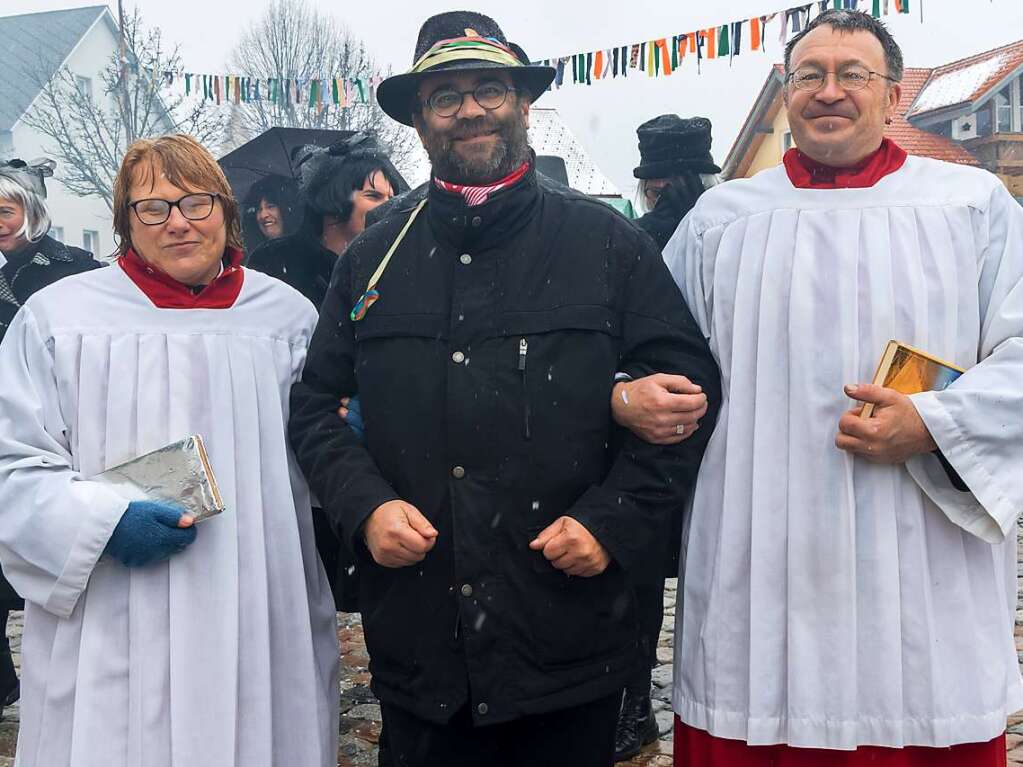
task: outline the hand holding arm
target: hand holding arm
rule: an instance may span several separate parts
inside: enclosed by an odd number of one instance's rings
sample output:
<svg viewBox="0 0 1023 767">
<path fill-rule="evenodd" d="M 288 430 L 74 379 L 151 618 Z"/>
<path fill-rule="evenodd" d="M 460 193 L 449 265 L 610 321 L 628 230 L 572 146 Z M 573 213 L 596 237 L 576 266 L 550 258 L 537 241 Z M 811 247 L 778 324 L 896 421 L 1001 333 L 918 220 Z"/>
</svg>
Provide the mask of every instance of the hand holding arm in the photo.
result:
<svg viewBox="0 0 1023 767">
<path fill-rule="evenodd" d="M 631 381 L 617 383 L 613 389 L 612 402 L 612 413 L 617 424 L 627 429 L 648 443 L 659 445 L 676 445 L 693 434 L 699 427 L 699 420 L 707 413 L 708 401 L 701 387 L 681 375 L 655 374 Z"/>
</svg>

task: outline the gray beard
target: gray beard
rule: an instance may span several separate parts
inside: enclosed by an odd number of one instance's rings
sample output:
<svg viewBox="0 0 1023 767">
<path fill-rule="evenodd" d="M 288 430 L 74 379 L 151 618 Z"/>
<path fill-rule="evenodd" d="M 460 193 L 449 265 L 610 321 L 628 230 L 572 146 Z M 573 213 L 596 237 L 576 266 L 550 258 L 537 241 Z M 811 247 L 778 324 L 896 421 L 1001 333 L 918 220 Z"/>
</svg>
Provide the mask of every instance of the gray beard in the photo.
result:
<svg viewBox="0 0 1023 767">
<path fill-rule="evenodd" d="M 500 125 L 499 139 L 489 157 L 464 157 L 453 151 L 453 141 L 442 135 L 425 136 L 424 144 L 430 159 L 434 175 L 442 180 L 465 185 L 487 185 L 511 173 L 530 158 L 530 149 L 524 121 L 518 119 Z"/>
</svg>

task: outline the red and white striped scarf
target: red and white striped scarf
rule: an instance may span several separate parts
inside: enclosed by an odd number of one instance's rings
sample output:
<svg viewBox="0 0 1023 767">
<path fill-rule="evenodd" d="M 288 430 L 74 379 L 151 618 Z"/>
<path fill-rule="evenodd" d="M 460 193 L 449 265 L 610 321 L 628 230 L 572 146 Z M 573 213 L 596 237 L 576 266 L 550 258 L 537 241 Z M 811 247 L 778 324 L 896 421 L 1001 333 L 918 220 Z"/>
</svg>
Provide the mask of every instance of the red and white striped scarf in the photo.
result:
<svg viewBox="0 0 1023 767">
<path fill-rule="evenodd" d="M 483 204 L 489 199 L 490 195 L 500 190 L 511 186 L 518 182 L 527 172 L 529 168 L 529 163 L 525 162 L 512 173 L 492 184 L 483 186 L 474 186 L 457 184 L 434 178 L 435 184 L 441 189 L 451 193 L 462 195 L 468 207 L 474 207 Z"/>
</svg>

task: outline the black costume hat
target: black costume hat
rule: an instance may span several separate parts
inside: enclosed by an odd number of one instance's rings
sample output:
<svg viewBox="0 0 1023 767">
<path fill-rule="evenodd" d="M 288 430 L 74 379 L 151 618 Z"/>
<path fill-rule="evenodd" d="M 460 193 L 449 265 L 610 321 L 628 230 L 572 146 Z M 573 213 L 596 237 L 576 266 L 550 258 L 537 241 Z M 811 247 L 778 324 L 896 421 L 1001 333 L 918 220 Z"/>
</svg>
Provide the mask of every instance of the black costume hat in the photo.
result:
<svg viewBox="0 0 1023 767">
<path fill-rule="evenodd" d="M 533 65 L 520 47 L 507 41 L 503 32 L 494 20 L 482 14 L 468 11 L 452 11 L 431 16 L 420 29 L 412 68 L 409 72 L 387 78 L 376 88 L 377 100 L 383 110 L 394 119 L 406 125 L 412 126 L 413 101 L 416 97 L 419 82 L 427 74 L 445 70 L 473 70 L 488 69 L 512 72 L 517 83 L 529 91 L 534 102 L 547 89 L 555 77 L 556 71 L 553 67 Z"/>
<path fill-rule="evenodd" d="M 688 171 L 703 174 L 716 174 L 721 172 L 721 168 L 714 164 L 711 152 L 711 121 L 701 117 L 683 119 L 674 114 L 667 114 L 652 119 L 640 125 L 637 131 L 641 161 L 640 165 L 634 169 L 634 176 L 638 179 L 651 179 L 666 178 Z"/>
<path fill-rule="evenodd" d="M 389 159 L 386 150 L 373 134 L 357 132 L 325 148 L 313 145 L 297 146 L 292 152 L 292 160 L 299 176 L 298 185 L 310 212 L 316 216 L 328 214 L 347 216 L 351 211 L 350 197 L 352 189 L 343 184 L 346 171 L 359 163 L 367 161 L 384 172 L 396 195 L 408 190 L 408 185 Z M 364 179 L 354 179 L 360 189 Z"/>
</svg>

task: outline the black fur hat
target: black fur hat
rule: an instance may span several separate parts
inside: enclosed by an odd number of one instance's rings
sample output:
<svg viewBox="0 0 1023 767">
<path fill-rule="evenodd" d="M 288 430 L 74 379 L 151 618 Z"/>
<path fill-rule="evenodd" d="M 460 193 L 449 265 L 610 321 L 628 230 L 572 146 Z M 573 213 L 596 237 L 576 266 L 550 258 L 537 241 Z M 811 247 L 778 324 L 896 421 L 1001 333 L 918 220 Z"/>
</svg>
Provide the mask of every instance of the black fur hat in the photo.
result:
<svg viewBox="0 0 1023 767">
<path fill-rule="evenodd" d="M 716 174 L 722 171 L 713 161 L 711 153 L 711 121 L 702 117 L 683 119 L 674 114 L 665 114 L 641 124 L 637 130 L 641 163 L 634 170 L 634 176 L 639 179 L 667 178 L 688 171 L 703 174 Z"/>
<path fill-rule="evenodd" d="M 554 67 L 533 65 L 521 47 L 507 41 L 503 32 L 493 19 L 480 13 L 467 11 L 452 11 L 431 16 L 421 27 L 415 50 L 412 69 L 406 73 L 387 78 L 376 88 L 377 99 L 382 109 L 394 119 L 406 125 L 412 126 L 413 101 L 416 97 L 419 81 L 428 74 L 445 70 L 470 70 L 489 69 L 512 72 L 518 84 L 529 91 L 534 101 L 548 89 L 556 74 Z"/>
</svg>

